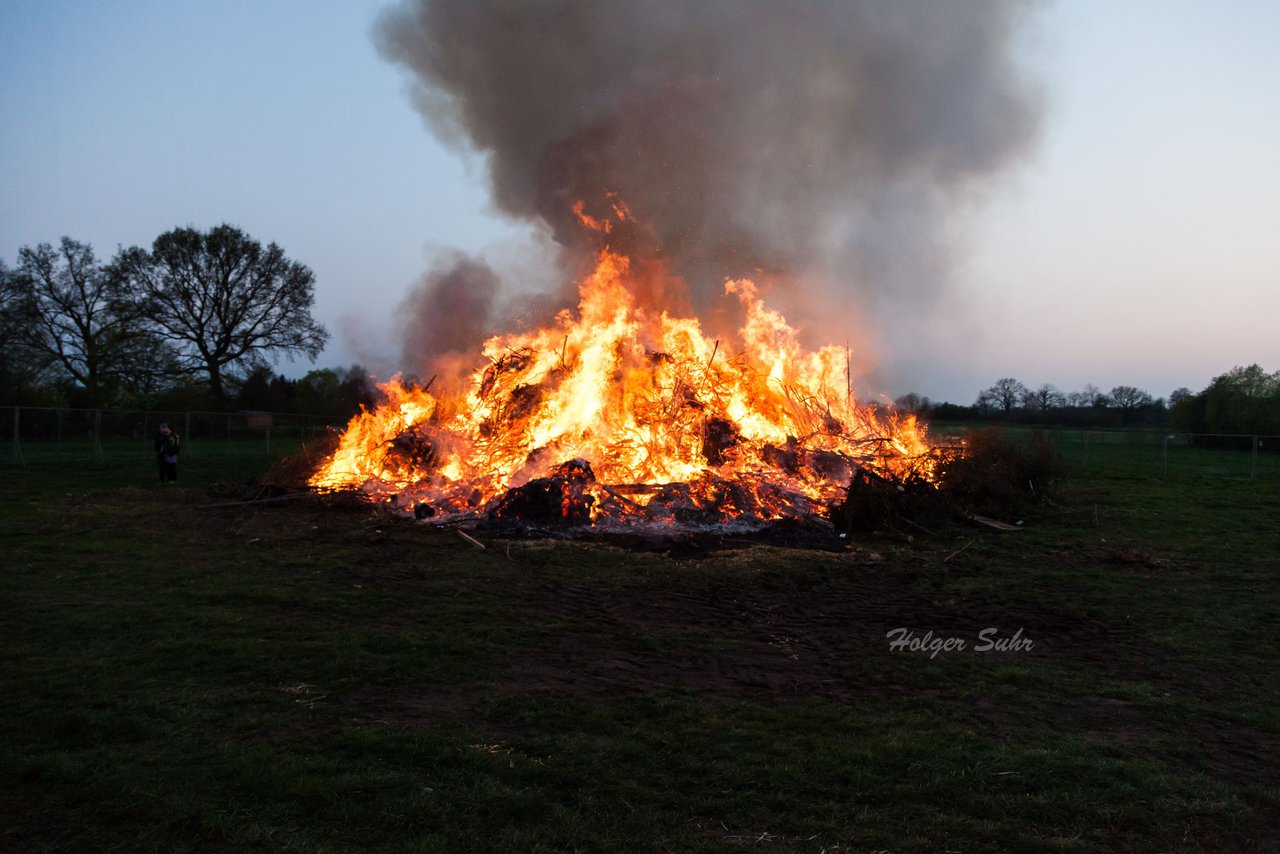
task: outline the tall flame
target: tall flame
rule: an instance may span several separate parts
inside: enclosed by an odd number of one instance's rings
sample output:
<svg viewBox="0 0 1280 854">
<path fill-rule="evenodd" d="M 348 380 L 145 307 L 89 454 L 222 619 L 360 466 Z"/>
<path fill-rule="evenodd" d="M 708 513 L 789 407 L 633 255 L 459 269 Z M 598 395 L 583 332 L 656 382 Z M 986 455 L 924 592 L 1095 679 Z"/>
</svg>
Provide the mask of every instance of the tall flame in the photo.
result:
<svg viewBox="0 0 1280 854">
<path fill-rule="evenodd" d="M 594 473 L 594 519 L 612 505 L 620 517 L 637 516 L 648 522 L 668 518 L 655 505 L 672 497 L 661 485 L 689 485 L 679 495 L 693 507 L 713 507 L 727 522 L 741 516 L 763 521 L 812 509 L 839 496 L 857 465 L 871 466 L 885 474 L 930 476 L 932 464 L 924 431 L 911 415 L 900 417 L 854 400 L 848 383 L 846 351 L 830 346 L 808 353 L 782 315 L 766 306 L 749 279 L 728 280 L 724 291 L 736 297 L 743 319 L 735 341 L 719 340 L 704 335 L 699 320 L 638 304 L 631 259 L 609 245 L 606 236 L 631 216 L 622 201 L 610 195 L 608 218 L 589 217 L 580 201 L 574 208 L 581 223 L 604 239 L 593 272 L 580 282 L 578 312 L 561 311 L 552 326 L 526 333 L 494 336 L 483 343 L 484 366 L 472 374 L 468 390 L 461 397 L 443 398 L 395 380 L 380 386 L 387 402 L 356 416 L 310 482 L 317 488 L 359 488 L 376 498 L 429 505 L 433 514 L 481 513 L 512 489 L 549 474 L 567 460 L 586 460 Z"/>
</svg>

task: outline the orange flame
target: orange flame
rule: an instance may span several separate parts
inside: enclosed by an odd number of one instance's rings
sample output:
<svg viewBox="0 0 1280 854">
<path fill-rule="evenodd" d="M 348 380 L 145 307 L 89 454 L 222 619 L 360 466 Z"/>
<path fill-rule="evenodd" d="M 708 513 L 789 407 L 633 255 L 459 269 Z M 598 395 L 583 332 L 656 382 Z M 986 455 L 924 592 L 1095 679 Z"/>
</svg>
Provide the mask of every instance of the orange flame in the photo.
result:
<svg viewBox="0 0 1280 854">
<path fill-rule="evenodd" d="M 509 490 L 550 474 L 568 460 L 587 460 L 595 478 L 572 477 L 574 495 L 589 493 L 593 521 L 668 521 L 679 506 L 708 510 L 724 521 L 767 520 L 811 511 L 839 497 L 856 466 L 867 465 L 889 475 L 931 477 L 933 465 L 924 431 L 912 416 L 901 417 L 855 401 L 847 384 L 847 353 L 835 346 L 808 353 L 782 315 L 766 306 L 750 280 L 726 281 L 725 291 L 737 298 L 743 318 L 736 342 L 722 341 L 704 335 L 699 321 L 637 304 L 630 259 L 607 245 L 599 251 L 594 271 L 581 282 L 578 311 L 562 310 L 553 326 L 527 333 L 494 336 L 484 343 L 485 366 L 474 373 L 463 396 L 445 400 L 396 380 L 380 385 L 387 402 L 352 419 L 335 451 L 319 468 L 310 482 L 316 488 L 360 488 L 374 498 L 429 506 L 432 513 L 447 516 L 490 510 Z M 604 235 L 631 216 L 623 201 L 607 197 L 613 220 L 592 218 L 581 201 L 572 208 L 583 226 Z"/>
</svg>

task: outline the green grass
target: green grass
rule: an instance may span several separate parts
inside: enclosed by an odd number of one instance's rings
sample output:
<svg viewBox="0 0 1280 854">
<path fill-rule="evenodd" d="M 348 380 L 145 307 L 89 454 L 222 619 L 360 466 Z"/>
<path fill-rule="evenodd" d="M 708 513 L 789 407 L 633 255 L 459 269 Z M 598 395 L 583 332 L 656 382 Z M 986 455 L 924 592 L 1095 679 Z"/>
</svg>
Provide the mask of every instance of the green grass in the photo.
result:
<svg viewBox="0 0 1280 854">
<path fill-rule="evenodd" d="M 1280 480 L 1280 437 L 1260 436 L 1261 450 L 1255 454 L 1252 448 L 1253 436 L 1199 437 L 1200 444 L 1194 444 L 1188 434 L 1175 433 L 1170 430 L 1088 430 L 1057 427 L 1036 428 L 988 423 L 975 424 L 939 424 L 931 426 L 931 434 L 957 438 L 969 430 L 998 429 L 1008 436 L 1025 438 L 1036 432 L 1052 443 L 1076 475 L 1106 478 L 1120 476 L 1182 480 L 1217 478 L 1244 480 Z"/>
<path fill-rule="evenodd" d="M 135 460 L 6 468 L 0 492 L 4 645 L 0 657 L 0 848 L 18 851 L 566 851 L 872 851 L 1268 851 L 1280 844 L 1280 582 L 1280 483 L 1134 477 L 1122 464 L 1077 478 L 1065 499 L 1010 534 L 959 525 L 907 543 L 866 537 L 845 553 L 746 548 L 691 562 L 585 542 L 505 540 L 481 533 L 483 552 L 455 535 L 358 509 L 294 502 L 217 509 L 266 467 L 253 455 L 183 459 L 181 486 L 161 487 L 148 453 Z M 884 633 L 897 626 L 967 639 L 970 649 L 937 655 L 890 651 Z M 983 627 L 1033 638 L 1032 651 L 982 654 L 971 649 Z"/>
</svg>

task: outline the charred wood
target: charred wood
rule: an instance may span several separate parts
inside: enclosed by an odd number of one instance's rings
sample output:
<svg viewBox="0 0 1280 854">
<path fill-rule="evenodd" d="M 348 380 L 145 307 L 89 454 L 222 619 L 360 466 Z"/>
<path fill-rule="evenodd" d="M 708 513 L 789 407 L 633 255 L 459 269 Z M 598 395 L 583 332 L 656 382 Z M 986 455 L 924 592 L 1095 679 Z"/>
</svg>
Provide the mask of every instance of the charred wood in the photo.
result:
<svg viewBox="0 0 1280 854">
<path fill-rule="evenodd" d="M 702 453 L 708 464 L 714 466 L 719 466 L 728 461 L 728 452 L 738 444 L 742 438 L 734 423 L 724 418 L 710 418 L 704 423 L 703 434 L 703 446 Z"/>
<path fill-rule="evenodd" d="M 588 486 L 595 483 L 594 474 L 587 460 L 575 459 L 562 464 L 548 477 L 534 479 L 522 486 L 509 490 L 488 513 L 491 520 L 517 521 L 536 525 L 555 526 L 574 526 L 590 524 L 595 497 L 586 490 Z"/>
<path fill-rule="evenodd" d="M 504 414 L 506 418 L 512 421 L 522 420 L 531 415 L 543 399 L 543 390 L 541 385 L 531 384 L 521 384 L 514 388 L 504 409 Z"/>
<path fill-rule="evenodd" d="M 390 443 L 390 450 L 419 470 L 433 468 L 437 458 L 437 450 L 430 433 L 430 428 L 425 424 L 420 423 L 411 426 L 396 436 Z"/>
<path fill-rule="evenodd" d="M 807 461 L 812 470 L 824 480 L 835 483 L 847 481 L 852 477 L 854 468 L 846 456 L 837 453 L 818 449 L 807 453 Z"/>
<path fill-rule="evenodd" d="M 772 444 L 765 444 L 761 451 L 761 456 L 764 461 L 775 468 L 793 474 L 799 472 L 801 460 L 799 441 L 794 437 L 789 436 L 784 447 L 779 447 Z"/>
</svg>

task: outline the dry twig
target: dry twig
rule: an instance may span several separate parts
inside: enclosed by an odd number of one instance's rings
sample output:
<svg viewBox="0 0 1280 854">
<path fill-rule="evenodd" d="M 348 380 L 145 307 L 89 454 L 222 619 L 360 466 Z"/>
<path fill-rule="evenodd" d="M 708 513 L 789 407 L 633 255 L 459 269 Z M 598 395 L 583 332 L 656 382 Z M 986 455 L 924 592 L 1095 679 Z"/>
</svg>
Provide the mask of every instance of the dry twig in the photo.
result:
<svg viewBox="0 0 1280 854">
<path fill-rule="evenodd" d="M 484 551 L 487 547 L 477 539 L 460 529 L 455 529 L 461 538 L 472 544 L 476 548 Z"/>
<path fill-rule="evenodd" d="M 944 564 L 952 558 L 962 552 L 976 542 L 976 537 L 960 548 L 947 555 L 943 560 Z"/>
</svg>

